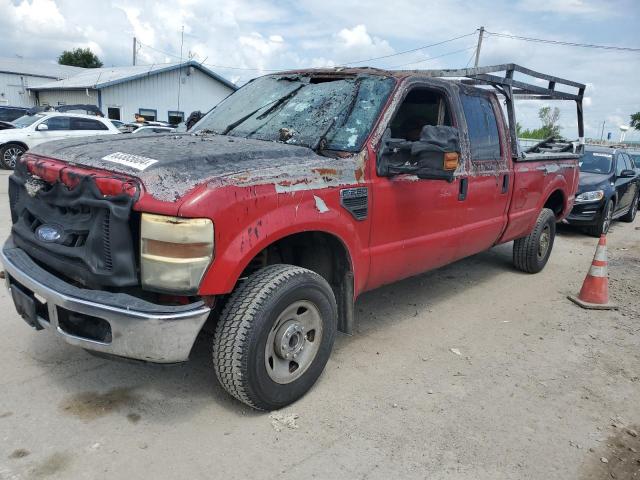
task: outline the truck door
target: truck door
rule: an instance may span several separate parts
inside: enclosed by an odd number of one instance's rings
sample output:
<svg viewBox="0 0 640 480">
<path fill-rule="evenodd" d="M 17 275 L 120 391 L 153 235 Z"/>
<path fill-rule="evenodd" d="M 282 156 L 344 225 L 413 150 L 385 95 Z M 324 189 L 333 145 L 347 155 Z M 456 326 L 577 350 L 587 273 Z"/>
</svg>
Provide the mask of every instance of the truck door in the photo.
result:
<svg viewBox="0 0 640 480">
<path fill-rule="evenodd" d="M 413 174 L 374 178 L 372 184 L 372 221 L 370 250 L 371 268 L 367 288 L 371 288 L 422 272 L 451 262 L 457 255 L 457 245 L 460 238 L 460 228 L 463 224 L 463 212 L 460 198 L 460 183 L 457 178 L 453 182 L 431 179 L 419 179 Z M 418 85 L 408 90 L 389 124 L 387 130 L 392 138 L 417 141 L 424 125 L 444 125 L 455 126 L 449 99 L 445 92 L 438 89 L 423 87 Z M 376 177 L 375 168 L 372 174 Z"/>
<path fill-rule="evenodd" d="M 492 94 L 475 89 L 461 92 L 460 98 L 466 122 L 469 141 L 469 151 L 470 163 L 466 180 L 468 184 L 465 203 L 463 203 L 464 227 L 465 234 L 459 249 L 460 258 L 488 249 L 499 239 L 507 221 L 508 206 L 513 182 L 510 168 L 511 162 L 510 154 L 507 147 L 506 132 L 500 107 Z"/>
</svg>

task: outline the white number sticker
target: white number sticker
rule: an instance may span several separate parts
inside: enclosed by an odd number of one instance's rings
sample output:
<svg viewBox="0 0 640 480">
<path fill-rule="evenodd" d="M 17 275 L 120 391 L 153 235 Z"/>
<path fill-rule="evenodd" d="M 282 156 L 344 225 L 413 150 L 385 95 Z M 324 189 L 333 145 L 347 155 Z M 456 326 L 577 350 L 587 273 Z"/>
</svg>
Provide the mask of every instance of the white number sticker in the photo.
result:
<svg viewBox="0 0 640 480">
<path fill-rule="evenodd" d="M 103 157 L 102 160 L 108 161 L 113 163 L 117 163 L 123 165 L 142 171 L 154 164 L 158 162 L 157 160 L 133 154 L 124 153 L 120 152 L 115 152 L 110 154 Z"/>
</svg>

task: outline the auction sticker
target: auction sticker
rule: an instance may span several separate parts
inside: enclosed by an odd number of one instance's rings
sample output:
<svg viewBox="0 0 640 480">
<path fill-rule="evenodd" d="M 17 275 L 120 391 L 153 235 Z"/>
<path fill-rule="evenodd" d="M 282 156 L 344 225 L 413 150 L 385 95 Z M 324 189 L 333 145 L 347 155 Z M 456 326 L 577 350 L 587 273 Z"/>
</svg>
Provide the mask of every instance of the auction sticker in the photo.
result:
<svg viewBox="0 0 640 480">
<path fill-rule="evenodd" d="M 117 163 L 123 165 L 142 171 L 154 164 L 158 162 L 158 160 L 153 159 L 146 157 L 133 154 L 124 153 L 120 152 L 115 152 L 105 156 L 101 159 L 107 161 L 114 163 Z"/>
</svg>

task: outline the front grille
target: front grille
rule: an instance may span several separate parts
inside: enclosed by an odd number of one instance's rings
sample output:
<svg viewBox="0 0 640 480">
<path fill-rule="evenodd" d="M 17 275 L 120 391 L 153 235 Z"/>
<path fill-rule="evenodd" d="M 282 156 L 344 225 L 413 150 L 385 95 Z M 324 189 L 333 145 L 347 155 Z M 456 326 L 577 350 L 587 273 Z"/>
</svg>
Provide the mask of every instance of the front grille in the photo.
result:
<svg viewBox="0 0 640 480">
<path fill-rule="evenodd" d="M 41 185 L 36 189 L 28 189 L 38 177 L 33 177 L 23 169 L 18 169 L 9 179 L 9 194 L 13 225 L 12 232 L 15 243 L 42 265 L 66 278 L 90 288 L 119 287 L 138 285 L 135 245 L 129 222 L 133 201 L 129 195 L 105 196 L 99 190 L 91 176 L 83 177 L 75 187 L 70 188 L 59 182 Z M 58 238 L 49 238 L 38 229 L 44 229 Z"/>
<path fill-rule="evenodd" d="M 102 225 L 103 245 L 103 251 L 105 268 L 108 270 L 112 270 L 113 266 L 112 253 L 111 255 L 110 222 L 110 213 L 106 212 Z"/>
</svg>

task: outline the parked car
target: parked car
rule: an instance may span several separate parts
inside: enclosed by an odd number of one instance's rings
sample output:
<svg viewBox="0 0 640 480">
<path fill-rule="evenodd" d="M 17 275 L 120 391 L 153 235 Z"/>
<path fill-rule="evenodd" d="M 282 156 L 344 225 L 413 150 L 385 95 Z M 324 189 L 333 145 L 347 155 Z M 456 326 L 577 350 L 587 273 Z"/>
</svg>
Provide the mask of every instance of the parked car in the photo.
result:
<svg viewBox="0 0 640 480">
<path fill-rule="evenodd" d="M 0 106 L 0 121 L 5 122 L 11 122 L 22 116 L 26 114 L 29 108 L 24 107 Z"/>
<path fill-rule="evenodd" d="M 45 112 L 32 115 L 25 115 L 11 122 L 16 128 L 12 129 L 0 130 L 0 163 L 3 168 L 13 169 L 17 161 L 24 152 L 41 143 L 71 137 L 116 134 L 121 132 L 107 119 L 91 115 L 51 112 Z"/>
<path fill-rule="evenodd" d="M 120 130 L 126 125 L 126 123 L 120 120 L 110 119 L 109 120 L 114 126 Z"/>
<path fill-rule="evenodd" d="M 34 329 L 49 329 L 73 345 L 105 354 L 163 363 L 186 362 L 196 338 L 207 320 L 213 328 L 213 367 L 224 389 L 241 401 L 257 409 L 278 409 L 298 399 L 317 381 L 329 357 L 337 331 L 353 333 L 355 299 L 364 292 L 512 241 L 514 267 L 529 274 L 543 270 L 552 251 L 557 223 L 569 213 L 577 186 L 579 151 L 518 152 L 512 96 L 506 98 L 511 121 L 507 123 L 498 98 L 490 86 L 509 87 L 518 73 L 516 96 L 571 100 L 578 103 L 578 132 L 584 137 L 581 104 L 585 85 L 510 65 L 456 71 L 396 72 L 365 68 L 309 70 L 269 75 L 248 83 L 209 112 L 190 133 L 152 136 L 120 135 L 105 139 L 68 140 L 40 146 L 24 155 L 9 181 L 13 230 L 1 253 L 7 280 L 18 312 Z M 474 87 L 442 76 L 468 76 L 490 88 Z M 549 88 L 519 80 L 525 74 L 544 79 Z M 555 84 L 575 87 L 578 93 L 555 92 Z"/>
<path fill-rule="evenodd" d="M 95 116 L 104 117 L 104 115 L 98 106 L 91 104 L 71 104 L 69 105 L 47 105 L 37 106 L 29 108 L 27 114 L 32 115 L 37 113 L 50 112 L 71 113 L 75 113 Z"/>
<path fill-rule="evenodd" d="M 124 123 L 120 129 L 122 133 L 140 134 L 159 133 L 168 133 L 177 131 L 175 127 L 165 122 L 149 121 L 143 122 L 136 122 Z"/>
<path fill-rule="evenodd" d="M 573 209 L 566 220 L 569 224 L 583 227 L 588 234 L 594 236 L 599 236 L 603 233 L 607 233 L 612 221 L 618 218 L 623 221 L 630 222 L 634 220 L 638 207 L 640 183 L 639 176 L 630 157 L 623 149 L 600 146 L 588 146 L 580 162 L 580 181 Z"/>
</svg>

